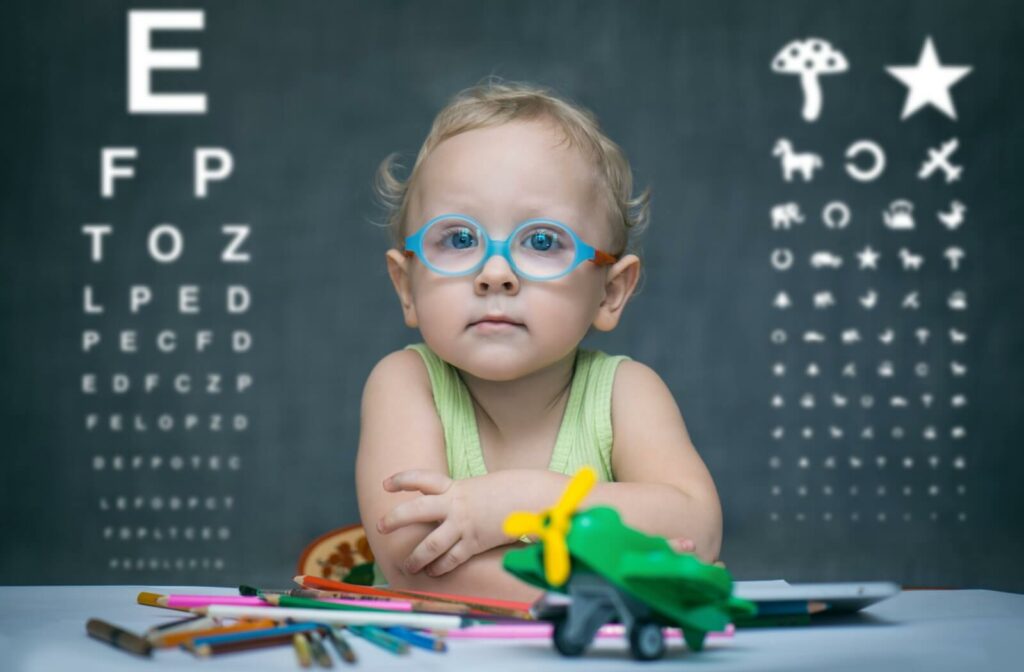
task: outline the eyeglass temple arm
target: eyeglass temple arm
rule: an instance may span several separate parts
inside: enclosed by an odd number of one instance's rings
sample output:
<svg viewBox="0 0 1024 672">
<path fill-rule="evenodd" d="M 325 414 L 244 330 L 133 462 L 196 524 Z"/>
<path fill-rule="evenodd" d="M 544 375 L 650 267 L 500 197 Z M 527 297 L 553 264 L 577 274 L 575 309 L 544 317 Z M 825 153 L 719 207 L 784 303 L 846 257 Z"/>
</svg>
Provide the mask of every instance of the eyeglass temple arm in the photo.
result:
<svg viewBox="0 0 1024 672">
<path fill-rule="evenodd" d="M 618 259 L 618 257 L 599 250 L 595 249 L 593 258 L 589 260 L 599 266 L 602 266 L 614 264 Z"/>
</svg>

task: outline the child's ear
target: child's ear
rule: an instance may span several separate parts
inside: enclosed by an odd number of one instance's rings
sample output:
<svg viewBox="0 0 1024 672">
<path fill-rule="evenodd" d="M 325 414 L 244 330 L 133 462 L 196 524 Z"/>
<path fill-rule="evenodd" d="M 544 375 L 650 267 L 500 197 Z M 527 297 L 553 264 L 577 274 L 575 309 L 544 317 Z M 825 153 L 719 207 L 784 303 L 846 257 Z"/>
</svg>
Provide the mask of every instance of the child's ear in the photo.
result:
<svg viewBox="0 0 1024 672">
<path fill-rule="evenodd" d="M 409 265 L 412 260 L 397 249 L 391 248 L 386 253 L 386 260 L 388 272 L 396 292 L 400 301 L 406 326 L 414 328 L 418 327 L 418 323 L 410 285 Z"/>
<path fill-rule="evenodd" d="M 593 325 L 597 329 L 601 331 L 611 331 L 616 327 L 623 313 L 624 307 L 635 289 L 638 281 L 641 264 L 640 260 L 635 254 L 629 254 L 624 256 L 612 266 L 608 273 L 605 288 L 605 297 L 598 309 Z"/>
</svg>

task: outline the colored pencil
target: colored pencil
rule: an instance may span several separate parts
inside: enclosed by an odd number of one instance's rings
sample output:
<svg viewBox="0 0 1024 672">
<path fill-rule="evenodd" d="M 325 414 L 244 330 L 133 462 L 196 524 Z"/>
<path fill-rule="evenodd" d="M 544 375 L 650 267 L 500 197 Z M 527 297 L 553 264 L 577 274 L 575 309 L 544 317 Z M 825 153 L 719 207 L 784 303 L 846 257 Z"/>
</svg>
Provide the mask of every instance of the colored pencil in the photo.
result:
<svg viewBox="0 0 1024 672">
<path fill-rule="evenodd" d="M 326 629 L 329 639 L 341 658 L 349 663 L 356 663 L 357 659 L 354 651 L 348 643 L 339 628 L 335 628 L 328 625 Z"/>
<path fill-rule="evenodd" d="M 252 640 L 233 642 L 217 645 L 204 645 L 200 647 L 195 647 L 189 642 L 183 643 L 182 648 L 190 651 L 202 658 L 232 653 L 242 652 L 265 648 L 293 645 L 293 634 L 284 634 Z"/>
<path fill-rule="evenodd" d="M 544 623 L 505 624 L 497 625 L 476 625 L 449 631 L 446 635 L 452 639 L 549 639 L 552 635 L 552 624 Z M 607 624 L 600 628 L 596 637 L 601 638 L 623 638 L 626 634 L 625 626 L 619 624 Z M 664 637 L 671 640 L 681 639 L 683 633 L 677 628 L 663 628 Z M 732 637 L 734 630 L 733 626 L 729 625 L 724 631 L 707 633 L 709 637 L 715 638 Z"/>
<path fill-rule="evenodd" d="M 357 611 L 379 613 L 396 610 L 383 609 L 375 605 L 368 606 L 348 604 L 302 597 L 296 597 L 288 595 L 263 595 L 262 599 L 272 606 L 279 607 L 340 610 L 345 611 Z"/>
<path fill-rule="evenodd" d="M 260 630 L 273 627 L 277 624 L 271 620 L 259 620 L 255 621 L 240 621 L 230 626 L 220 626 L 203 630 L 180 631 L 155 637 L 150 639 L 151 643 L 158 648 L 167 648 L 172 647 L 201 638 L 225 634 L 230 634 L 252 630 Z"/>
<path fill-rule="evenodd" d="M 409 643 L 410 645 L 436 652 L 446 652 L 447 648 L 443 639 L 431 637 L 400 626 L 383 628 L 386 632 Z"/>
<path fill-rule="evenodd" d="M 324 645 L 323 641 L 323 637 L 318 630 L 314 630 L 308 633 L 310 650 L 314 659 L 322 668 L 333 668 L 333 662 Z"/>
<path fill-rule="evenodd" d="M 183 628 L 190 628 L 199 629 L 203 627 L 208 627 L 210 622 L 208 617 L 193 615 L 159 624 L 146 630 L 146 635 L 169 631 L 176 631 Z"/>
<path fill-rule="evenodd" d="M 144 591 L 138 594 L 137 599 L 137 603 L 141 605 L 161 608 L 174 609 L 181 611 L 188 611 L 188 608 L 182 608 L 168 607 L 164 605 L 158 604 L 157 599 L 162 596 L 158 594 Z"/>
<path fill-rule="evenodd" d="M 344 611 L 324 609 L 273 607 L 253 607 L 222 605 L 211 605 L 204 607 L 199 607 L 192 611 L 214 617 L 239 618 L 269 618 L 277 620 L 292 619 L 298 621 L 317 621 L 330 623 L 336 625 L 402 625 L 426 629 L 447 630 L 460 627 L 464 621 L 460 616 L 398 612 Z"/>
<path fill-rule="evenodd" d="M 294 576 L 294 580 L 301 585 L 324 590 L 336 590 L 374 596 L 404 599 L 418 599 L 463 605 L 484 613 L 516 618 L 522 620 L 534 620 L 529 610 L 529 603 L 479 597 L 455 595 L 422 591 L 414 591 L 395 589 L 382 589 L 345 583 L 308 575 Z"/>
<path fill-rule="evenodd" d="M 780 615 L 799 615 L 806 614 L 811 615 L 825 611 L 828 607 L 827 603 L 815 601 L 779 601 L 757 602 L 757 613 L 755 618 Z"/>
<path fill-rule="evenodd" d="M 367 641 L 396 654 L 408 654 L 410 650 L 409 644 L 404 641 L 390 635 L 377 628 L 370 626 L 358 626 L 352 625 L 347 627 L 348 630 Z"/>
<path fill-rule="evenodd" d="M 251 629 L 229 633 L 222 633 L 196 638 L 192 640 L 191 644 L 196 647 L 207 645 L 215 646 L 223 644 L 254 640 L 273 636 L 284 635 L 290 636 L 300 632 L 307 632 L 322 627 L 319 623 L 302 622 L 283 625 L 274 624 L 260 629 Z"/>
<path fill-rule="evenodd" d="M 293 635 L 293 643 L 298 661 L 301 667 L 307 668 L 312 666 L 312 661 L 309 643 L 305 635 L 301 633 L 297 633 Z"/>
<path fill-rule="evenodd" d="M 114 625 L 96 618 L 92 618 L 87 621 L 86 627 L 88 635 L 105 642 L 119 649 L 142 656 L 151 656 L 153 646 L 143 637 Z"/>
</svg>

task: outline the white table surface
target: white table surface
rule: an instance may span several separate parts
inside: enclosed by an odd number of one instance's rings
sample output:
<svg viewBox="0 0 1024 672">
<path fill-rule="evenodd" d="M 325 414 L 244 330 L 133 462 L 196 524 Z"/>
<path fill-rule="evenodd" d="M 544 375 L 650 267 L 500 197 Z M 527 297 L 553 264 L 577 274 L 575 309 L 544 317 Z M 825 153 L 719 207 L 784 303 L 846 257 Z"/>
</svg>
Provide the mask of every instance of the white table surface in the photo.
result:
<svg viewBox="0 0 1024 672">
<path fill-rule="evenodd" d="M 1024 595 L 978 590 L 909 591 L 871 607 L 854 617 L 834 617 L 806 627 L 738 630 L 732 638 L 710 639 L 703 653 L 690 653 L 679 640 L 669 640 L 667 655 L 660 661 L 639 664 L 630 657 L 625 641 L 599 640 L 580 658 L 563 658 L 544 640 L 496 641 L 449 640 L 449 652 L 442 654 L 415 649 L 407 656 L 394 656 L 359 639 L 349 638 L 359 658 L 353 669 L 516 671 L 646 669 L 683 666 L 697 670 L 775 670 L 784 671 L 815 670 L 877 672 L 884 670 L 980 670 L 988 672 L 1024 668 Z M 237 594 L 236 588 L 120 586 L 0 586 L 0 670 L 52 672 L 71 670 L 114 672 L 121 670 L 299 670 L 291 646 L 229 654 L 200 661 L 183 650 L 156 650 L 150 660 L 120 651 L 85 635 L 85 622 L 94 616 L 135 632 L 180 616 L 173 612 L 136 604 L 138 592 Z M 335 669 L 349 668 L 336 662 Z"/>
</svg>

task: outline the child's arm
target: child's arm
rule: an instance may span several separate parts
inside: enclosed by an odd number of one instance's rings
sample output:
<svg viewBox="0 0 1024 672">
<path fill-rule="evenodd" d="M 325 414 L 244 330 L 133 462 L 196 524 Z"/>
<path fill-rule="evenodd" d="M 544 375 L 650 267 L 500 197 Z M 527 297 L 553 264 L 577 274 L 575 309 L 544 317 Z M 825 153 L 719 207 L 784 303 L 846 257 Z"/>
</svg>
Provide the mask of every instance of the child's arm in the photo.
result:
<svg viewBox="0 0 1024 672">
<path fill-rule="evenodd" d="M 411 523 L 389 534 L 381 534 L 377 528 L 378 521 L 399 504 L 424 498 L 418 491 L 386 492 L 382 484 L 386 478 L 403 469 L 424 470 L 446 476 L 447 472 L 443 430 L 435 410 L 429 377 L 419 355 L 410 349 L 389 354 L 370 373 L 363 392 L 360 441 L 356 464 L 356 482 L 361 519 L 377 564 L 391 585 L 401 588 L 473 595 L 486 595 L 526 601 L 534 600 L 540 593 L 504 571 L 501 566 L 501 557 L 511 546 L 499 546 L 474 556 L 454 570 L 438 577 L 432 577 L 423 572 L 408 572 L 403 564 L 417 546 L 439 526 L 435 523 Z"/>
<path fill-rule="evenodd" d="M 613 471 L 617 482 L 606 490 L 598 485 L 588 503 L 607 503 L 617 508 L 626 523 L 649 533 L 694 540 L 697 555 L 706 561 L 717 560 L 722 540 L 722 511 L 713 479 L 690 439 L 681 413 L 671 392 L 657 373 L 645 365 L 634 361 L 622 361 L 617 370 L 613 389 L 612 410 L 614 438 L 612 456 Z"/>
<path fill-rule="evenodd" d="M 626 523 L 645 532 L 668 537 L 681 549 L 686 547 L 685 540 L 692 540 L 697 554 L 707 562 L 717 558 L 721 543 L 721 511 L 716 489 L 707 469 L 691 443 L 681 414 L 669 390 L 654 371 L 638 362 L 624 361 L 619 365 L 613 389 L 612 414 L 614 437 L 612 459 L 616 482 L 596 484 L 581 507 L 603 504 L 616 508 Z M 504 542 L 494 537 L 508 512 L 523 510 L 536 511 L 548 508 L 560 497 L 569 477 L 545 470 L 511 469 L 453 482 L 444 473 L 419 470 L 402 471 L 390 479 L 388 488 L 405 494 L 424 493 L 387 512 L 382 522 L 386 537 L 427 521 L 439 523 L 464 538 L 479 540 L 478 546 L 487 549 Z M 409 547 L 412 572 L 429 566 L 443 574 L 464 563 L 466 554 L 448 552 L 429 541 Z"/>
</svg>

